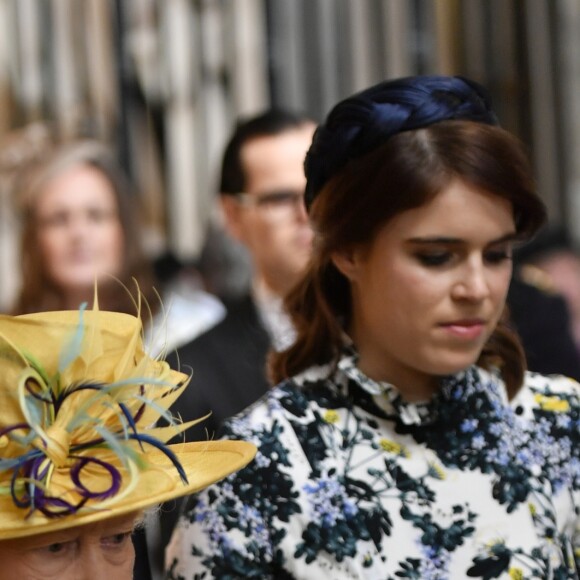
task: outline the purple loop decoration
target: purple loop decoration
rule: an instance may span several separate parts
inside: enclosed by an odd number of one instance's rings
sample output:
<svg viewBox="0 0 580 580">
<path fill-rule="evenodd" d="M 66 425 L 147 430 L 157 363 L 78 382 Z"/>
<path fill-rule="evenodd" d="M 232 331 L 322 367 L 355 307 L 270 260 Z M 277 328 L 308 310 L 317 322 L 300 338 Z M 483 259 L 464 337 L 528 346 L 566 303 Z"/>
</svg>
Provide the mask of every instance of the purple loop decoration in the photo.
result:
<svg viewBox="0 0 580 580">
<path fill-rule="evenodd" d="M 76 487 L 75 491 L 80 495 L 87 499 L 106 499 L 118 493 L 121 486 L 121 475 L 118 469 L 109 463 L 93 457 L 76 457 L 77 461 L 71 469 L 71 479 Z M 92 463 L 98 465 L 106 470 L 111 477 L 111 485 L 106 491 L 98 492 L 93 492 L 82 483 L 80 479 L 81 472 L 87 465 Z"/>
<path fill-rule="evenodd" d="M 20 497 L 17 492 L 17 485 L 20 477 L 27 478 L 37 481 L 42 481 L 47 475 L 50 466 L 41 467 L 45 460 L 45 456 L 35 456 L 20 468 L 14 471 L 11 481 L 11 495 L 16 506 L 22 508 L 30 508 L 30 514 L 37 510 L 50 517 L 76 513 L 89 499 L 106 499 L 117 494 L 121 486 L 122 479 L 119 470 L 109 463 L 93 457 L 69 456 L 77 461 L 71 468 L 70 473 L 71 480 L 75 486 L 74 490 L 81 498 L 77 504 L 68 502 L 60 498 L 46 493 L 44 489 L 32 483 L 26 484 Z M 82 470 L 89 464 L 96 464 L 105 469 L 111 477 L 111 484 L 105 491 L 95 492 L 82 483 L 80 478 Z"/>
</svg>

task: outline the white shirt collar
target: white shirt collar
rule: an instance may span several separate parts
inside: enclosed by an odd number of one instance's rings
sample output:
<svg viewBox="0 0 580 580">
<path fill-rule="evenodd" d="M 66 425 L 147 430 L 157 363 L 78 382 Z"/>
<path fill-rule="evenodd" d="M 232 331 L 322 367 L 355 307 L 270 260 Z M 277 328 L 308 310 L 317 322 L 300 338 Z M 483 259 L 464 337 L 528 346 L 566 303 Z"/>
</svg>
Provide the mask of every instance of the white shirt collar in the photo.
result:
<svg viewBox="0 0 580 580">
<path fill-rule="evenodd" d="M 273 348 L 277 351 L 281 351 L 289 347 L 295 340 L 296 334 L 291 321 L 284 309 L 283 300 L 280 296 L 274 293 L 261 281 L 255 281 L 253 285 L 253 297 L 261 320 L 272 341 Z"/>
</svg>

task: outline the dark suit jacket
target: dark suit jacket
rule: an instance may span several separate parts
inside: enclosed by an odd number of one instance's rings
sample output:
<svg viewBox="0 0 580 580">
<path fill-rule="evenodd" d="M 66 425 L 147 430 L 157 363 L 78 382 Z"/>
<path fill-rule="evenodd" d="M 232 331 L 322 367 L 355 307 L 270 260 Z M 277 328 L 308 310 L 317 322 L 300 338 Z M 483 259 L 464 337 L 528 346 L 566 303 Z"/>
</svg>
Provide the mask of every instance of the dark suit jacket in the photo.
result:
<svg viewBox="0 0 580 580">
<path fill-rule="evenodd" d="M 270 346 L 270 339 L 260 320 L 254 303 L 249 295 L 239 299 L 225 303 L 227 311 L 226 317 L 216 326 L 179 349 L 167 359 L 172 367 L 178 362 L 186 373 L 191 366 L 193 374 L 189 385 L 171 409 L 174 413 L 179 413 L 184 421 L 198 418 L 212 412 L 211 416 L 185 433 L 186 441 L 205 440 L 217 437 L 221 423 L 226 419 L 238 413 L 261 397 L 269 387 L 266 377 L 266 359 Z"/>
<path fill-rule="evenodd" d="M 508 296 L 508 305 L 512 321 L 522 341 L 530 370 L 544 374 L 562 374 L 580 381 L 580 356 L 576 349 L 570 330 L 570 319 L 565 301 L 560 295 L 549 294 L 521 280 L 516 276 L 512 281 Z"/>
</svg>

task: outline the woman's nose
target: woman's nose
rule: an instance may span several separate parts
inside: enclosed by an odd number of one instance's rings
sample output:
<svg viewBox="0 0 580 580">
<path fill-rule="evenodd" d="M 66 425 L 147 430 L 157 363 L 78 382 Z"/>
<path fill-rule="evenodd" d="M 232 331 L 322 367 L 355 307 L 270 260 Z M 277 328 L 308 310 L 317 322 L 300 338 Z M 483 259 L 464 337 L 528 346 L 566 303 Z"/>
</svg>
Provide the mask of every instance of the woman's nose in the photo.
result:
<svg viewBox="0 0 580 580">
<path fill-rule="evenodd" d="M 489 284 L 485 268 L 483 264 L 470 265 L 462 272 L 461 277 L 456 283 L 454 289 L 454 294 L 455 298 L 476 301 L 480 301 L 489 296 Z"/>
<path fill-rule="evenodd" d="M 91 227 L 91 221 L 85 216 L 81 214 L 70 215 L 68 219 L 66 227 L 68 234 L 72 237 L 76 238 L 85 236 L 90 235 Z"/>
</svg>

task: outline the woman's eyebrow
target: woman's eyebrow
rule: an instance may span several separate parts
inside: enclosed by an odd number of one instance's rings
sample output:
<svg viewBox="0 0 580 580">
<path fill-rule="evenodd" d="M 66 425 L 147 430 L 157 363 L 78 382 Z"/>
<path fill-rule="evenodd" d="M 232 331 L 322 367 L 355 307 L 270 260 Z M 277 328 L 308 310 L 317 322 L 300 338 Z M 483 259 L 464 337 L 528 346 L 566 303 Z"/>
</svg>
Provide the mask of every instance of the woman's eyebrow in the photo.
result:
<svg viewBox="0 0 580 580">
<path fill-rule="evenodd" d="M 440 236 L 427 236 L 425 237 L 416 237 L 408 239 L 406 243 L 415 244 L 458 244 L 464 242 L 464 240 L 460 238 L 456 238 Z"/>
<path fill-rule="evenodd" d="M 464 238 L 459 238 L 443 236 L 426 236 L 424 237 L 415 237 L 407 239 L 407 243 L 414 244 L 442 244 L 440 245 L 449 244 L 460 244 L 465 242 Z M 513 241 L 517 239 L 517 233 L 515 232 L 510 232 L 496 239 L 490 241 L 489 245 L 498 244 Z"/>
<path fill-rule="evenodd" d="M 47 547 L 56 544 L 63 544 L 75 541 L 78 539 L 78 535 L 67 530 L 64 530 L 51 533 L 51 537 L 47 538 L 43 537 L 43 535 L 39 535 L 38 538 L 30 537 L 26 547 L 26 551 L 29 551 Z"/>
</svg>

